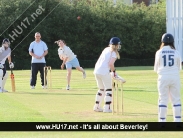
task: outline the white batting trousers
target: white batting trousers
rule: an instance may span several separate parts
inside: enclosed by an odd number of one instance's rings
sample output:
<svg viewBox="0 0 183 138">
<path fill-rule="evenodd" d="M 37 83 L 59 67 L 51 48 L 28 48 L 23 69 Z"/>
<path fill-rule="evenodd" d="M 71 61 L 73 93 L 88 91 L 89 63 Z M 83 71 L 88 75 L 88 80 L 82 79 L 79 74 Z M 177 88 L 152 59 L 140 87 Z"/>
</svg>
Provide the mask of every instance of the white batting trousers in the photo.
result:
<svg viewBox="0 0 183 138">
<path fill-rule="evenodd" d="M 98 88 L 101 89 L 106 89 L 104 90 L 108 89 L 112 89 L 112 82 L 111 75 L 109 74 L 105 75 L 95 74 L 95 78 L 97 83 Z"/>
</svg>

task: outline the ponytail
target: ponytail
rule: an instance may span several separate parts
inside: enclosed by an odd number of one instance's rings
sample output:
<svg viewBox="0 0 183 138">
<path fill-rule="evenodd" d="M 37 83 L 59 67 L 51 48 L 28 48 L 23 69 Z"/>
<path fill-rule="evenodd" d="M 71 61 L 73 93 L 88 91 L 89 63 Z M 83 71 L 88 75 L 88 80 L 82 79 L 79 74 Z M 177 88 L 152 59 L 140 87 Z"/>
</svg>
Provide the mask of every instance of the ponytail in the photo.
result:
<svg viewBox="0 0 183 138">
<path fill-rule="evenodd" d="M 114 52 L 116 53 L 117 57 L 117 59 L 120 59 L 120 54 L 119 54 L 117 46 L 119 45 L 110 45 L 113 47 L 111 47 Z"/>
</svg>

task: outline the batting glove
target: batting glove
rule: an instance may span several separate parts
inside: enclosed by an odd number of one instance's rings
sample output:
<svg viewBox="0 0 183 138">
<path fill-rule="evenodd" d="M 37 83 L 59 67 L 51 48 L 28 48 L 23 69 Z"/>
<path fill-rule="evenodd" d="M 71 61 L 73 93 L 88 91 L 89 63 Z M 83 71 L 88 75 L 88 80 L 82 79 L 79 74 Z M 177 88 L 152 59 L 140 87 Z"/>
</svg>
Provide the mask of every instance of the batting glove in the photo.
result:
<svg viewBox="0 0 183 138">
<path fill-rule="evenodd" d="M 11 62 L 10 61 L 9 66 L 10 68 L 14 68 L 14 64 Z"/>
<path fill-rule="evenodd" d="M 126 81 L 126 80 L 117 74 L 116 71 L 112 71 L 114 72 L 110 72 L 112 79 L 120 81 L 121 83 L 125 83 Z"/>
<path fill-rule="evenodd" d="M 115 70 L 112 72 L 110 72 L 110 74 L 113 79 L 116 78 L 117 74 Z"/>
<path fill-rule="evenodd" d="M 117 75 L 116 78 L 113 79 L 120 81 L 121 83 L 125 83 L 127 81 L 125 79 L 120 76 Z"/>
<path fill-rule="evenodd" d="M 0 63 L 0 69 L 3 69 L 4 67 L 4 65 Z"/>
</svg>

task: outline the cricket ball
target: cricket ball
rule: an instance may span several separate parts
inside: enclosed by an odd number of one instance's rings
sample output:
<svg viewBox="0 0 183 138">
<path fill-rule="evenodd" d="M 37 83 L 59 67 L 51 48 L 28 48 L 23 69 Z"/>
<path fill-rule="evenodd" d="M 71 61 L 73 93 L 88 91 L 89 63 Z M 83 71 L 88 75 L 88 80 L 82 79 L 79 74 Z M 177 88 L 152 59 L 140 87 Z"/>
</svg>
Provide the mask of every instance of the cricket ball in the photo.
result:
<svg viewBox="0 0 183 138">
<path fill-rule="evenodd" d="M 77 20 L 80 20 L 82 18 L 79 16 L 78 15 Z"/>
</svg>

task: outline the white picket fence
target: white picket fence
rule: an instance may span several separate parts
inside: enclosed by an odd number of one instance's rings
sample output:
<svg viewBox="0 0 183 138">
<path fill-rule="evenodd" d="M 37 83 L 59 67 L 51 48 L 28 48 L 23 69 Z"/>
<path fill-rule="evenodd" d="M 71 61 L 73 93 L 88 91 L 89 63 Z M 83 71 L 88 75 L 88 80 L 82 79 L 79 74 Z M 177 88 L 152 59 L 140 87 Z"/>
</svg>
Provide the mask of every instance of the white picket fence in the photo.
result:
<svg viewBox="0 0 183 138">
<path fill-rule="evenodd" d="M 175 41 L 175 43 L 174 43 L 177 50 L 181 53 L 182 60 L 183 62 L 183 0 L 165 0 L 167 1 L 166 4 L 166 23 L 167 33 L 171 33 L 174 37 Z"/>
</svg>

